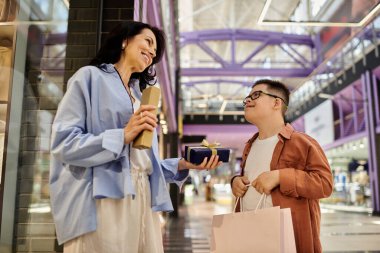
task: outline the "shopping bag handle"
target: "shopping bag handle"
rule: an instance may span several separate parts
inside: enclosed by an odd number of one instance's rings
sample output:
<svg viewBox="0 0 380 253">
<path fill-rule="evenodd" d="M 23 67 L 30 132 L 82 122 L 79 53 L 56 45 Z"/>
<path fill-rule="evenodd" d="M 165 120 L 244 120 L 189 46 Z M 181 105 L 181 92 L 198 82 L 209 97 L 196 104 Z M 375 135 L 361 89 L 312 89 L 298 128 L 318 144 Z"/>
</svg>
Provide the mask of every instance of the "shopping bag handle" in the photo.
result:
<svg viewBox="0 0 380 253">
<path fill-rule="evenodd" d="M 258 203 L 256 207 L 255 212 L 259 209 L 264 209 L 266 201 L 267 195 L 264 193 L 263 192 Z M 236 213 L 236 209 L 239 202 L 240 200 L 240 211 L 243 212 L 243 207 L 242 198 L 240 197 L 239 196 L 236 200 L 233 210 L 233 213 Z"/>
<path fill-rule="evenodd" d="M 236 213 L 236 209 L 239 202 L 240 202 L 240 212 L 243 212 L 243 206 L 242 197 L 237 197 L 234 208 L 233 209 L 233 213 Z M 247 187 L 248 187 L 251 185 L 249 184 L 244 185 Z"/>
<path fill-rule="evenodd" d="M 264 209 L 266 201 L 267 195 L 264 193 L 263 192 L 258 203 L 256 207 L 255 212 L 259 209 Z"/>
<path fill-rule="evenodd" d="M 233 213 L 236 213 L 236 209 L 239 202 L 240 200 L 240 211 L 242 212 L 243 211 L 242 204 L 242 198 L 241 197 L 237 197 L 236 201 L 235 202 L 234 208 L 233 209 Z"/>
</svg>

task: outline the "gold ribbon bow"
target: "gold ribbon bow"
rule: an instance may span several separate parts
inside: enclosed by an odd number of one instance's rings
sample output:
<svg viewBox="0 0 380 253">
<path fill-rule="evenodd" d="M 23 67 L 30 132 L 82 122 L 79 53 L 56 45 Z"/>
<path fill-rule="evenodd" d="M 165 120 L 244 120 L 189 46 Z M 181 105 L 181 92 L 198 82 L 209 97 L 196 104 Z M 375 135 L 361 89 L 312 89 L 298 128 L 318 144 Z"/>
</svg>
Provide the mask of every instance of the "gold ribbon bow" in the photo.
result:
<svg viewBox="0 0 380 253">
<path fill-rule="evenodd" d="M 202 143 L 201 144 L 202 147 L 188 147 L 186 159 L 189 160 L 190 160 L 190 153 L 193 148 L 204 148 L 211 149 L 212 155 L 216 155 L 217 153 L 216 147 L 220 146 L 220 143 L 218 143 L 214 142 L 213 144 L 209 144 L 207 140 L 203 139 Z"/>
<path fill-rule="evenodd" d="M 220 143 L 215 142 L 212 144 L 211 144 L 205 139 L 204 138 L 201 144 L 203 146 L 207 148 L 211 149 L 212 153 L 212 155 L 216 155 L 217 153 L 217 152 L 216 148 L 221 145 L 220 144 Z"/>
</svg>

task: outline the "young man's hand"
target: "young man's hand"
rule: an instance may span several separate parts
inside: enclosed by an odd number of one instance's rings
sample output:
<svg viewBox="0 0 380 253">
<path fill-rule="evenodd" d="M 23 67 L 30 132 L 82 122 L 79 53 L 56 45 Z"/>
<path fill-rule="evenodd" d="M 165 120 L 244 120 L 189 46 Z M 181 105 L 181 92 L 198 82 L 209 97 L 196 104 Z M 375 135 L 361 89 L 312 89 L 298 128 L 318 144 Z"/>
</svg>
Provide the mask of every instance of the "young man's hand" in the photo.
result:
<svg viewBox="0 0 380 253">
<path fill-rule="evenodd" d="M 250 182 L 246 176 L 241 176 L 239 177 L 235 177 L 232 182 L 232 186 L 231 186 L 234 196 L 239 197 L 243 197 L 248 189 Z"/>
<path fill-rule="evenodd" d="M 258 192 L 261 194 L 264 193 L 267 195 L 269 195 L 273 189 L 279 185 L 279 171 L 277 170 L 273 170 L 275 171 L 270 171 L 261 173 L 252 183 L 252 185 L 256 190 Z"/>
</svg>

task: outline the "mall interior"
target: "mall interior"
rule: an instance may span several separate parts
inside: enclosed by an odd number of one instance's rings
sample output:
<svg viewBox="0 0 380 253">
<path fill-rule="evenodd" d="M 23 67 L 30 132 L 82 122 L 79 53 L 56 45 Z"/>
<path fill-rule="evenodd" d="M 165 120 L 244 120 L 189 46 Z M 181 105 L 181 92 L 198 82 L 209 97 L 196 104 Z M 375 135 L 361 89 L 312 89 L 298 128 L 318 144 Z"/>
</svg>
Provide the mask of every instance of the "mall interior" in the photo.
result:
<svg viewBox="0 0 380 253">
<path fill-rule="evenodd" d="M 57 107 L 66 91 L 68 79 L 80 68 L 89 64 L 109 32 L 120 21 L 132 20 L 146 22 L 163 30 L 166 35 L 166 50 L 162 61 L 155 66 L 161 96 L 157 116 L 159 120 L 157 131 L 161 158 L 184 157 L 184 146 L 200 146 L 203 139 L 229 150 L 229 160 L 214 170 L 190 171 L 190 175 L 180 190 L 175 184 L 167 184 L 174 210 L 170 213 L 160 213 L 164 251 L 170 253 L 210 252 L 213 215 L 232 213 L 235 201 L 230 184 L 231 177 L 239 173 L 244 145 L 258 129 L 244 118 L 243 99 L 250 93 L 253 82 L 260 79 L 273 79 L 281 81 L 290 88 L 291 94 L 286 119 L 298 131 L 306 133 L 316 139 L 324 150 L 332 172 L 334 182 L 332 196 L 320 200 L 321 216 L 320 238 L 324 252 L 380 252 L 380 58 L 380 0 L 95 0 L 0 0 L 0 252 L 63 252 L 63 246 L 58 244 L 50 203 L 49 178 L 51 129 Z"/>
</svg>

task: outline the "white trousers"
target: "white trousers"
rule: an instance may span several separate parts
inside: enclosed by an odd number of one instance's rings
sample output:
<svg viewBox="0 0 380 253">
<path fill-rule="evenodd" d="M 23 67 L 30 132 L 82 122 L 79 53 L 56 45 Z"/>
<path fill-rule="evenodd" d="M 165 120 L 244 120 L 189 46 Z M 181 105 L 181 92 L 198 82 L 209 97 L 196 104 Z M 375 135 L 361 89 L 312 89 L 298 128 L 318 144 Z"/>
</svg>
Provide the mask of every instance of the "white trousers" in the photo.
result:
<svg viewBox="0 0 380 253">
<path fill-rule="evenodd" d="M 149 181 L 146 171 L 134 169 L 132 172 L 132 176 L 136 191 L 135 200 L 130 195 L 122 199 L 108 199 L 108 198 L 96 200 L 97 210 L 97 230 L 71 240 L 64 244 L 64 253 L 163 253 L 162 233 L 159 216 L 158 212 L 153 212 L 151 208 L 151 197 Z"/>
</svg>

